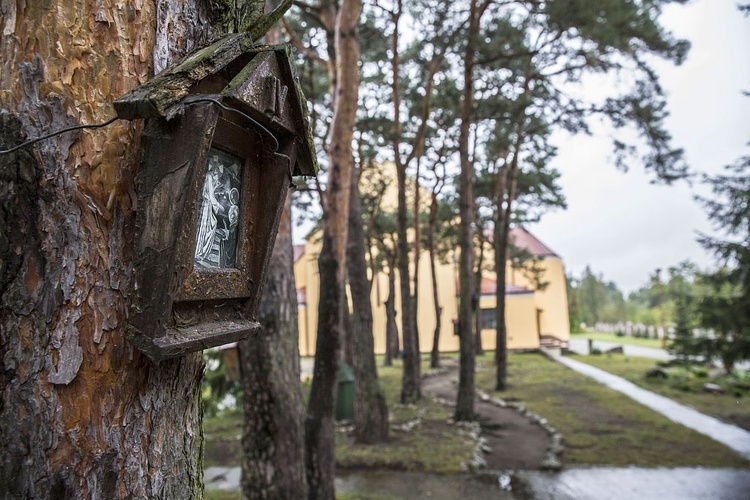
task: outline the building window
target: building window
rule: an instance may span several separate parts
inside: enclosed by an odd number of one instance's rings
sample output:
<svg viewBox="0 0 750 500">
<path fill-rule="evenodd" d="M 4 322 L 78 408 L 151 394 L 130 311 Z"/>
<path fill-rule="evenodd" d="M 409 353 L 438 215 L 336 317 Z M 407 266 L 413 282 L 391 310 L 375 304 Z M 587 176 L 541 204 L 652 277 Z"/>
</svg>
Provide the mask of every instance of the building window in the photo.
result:
<svg viewBox="0 0 750 500">
<path fill-rule="evenodd" d="M 485 329 L 496 329 L 496 308 L 481 308 L 480 311 L 480 328 L 484 330 Z"/>
</svg>

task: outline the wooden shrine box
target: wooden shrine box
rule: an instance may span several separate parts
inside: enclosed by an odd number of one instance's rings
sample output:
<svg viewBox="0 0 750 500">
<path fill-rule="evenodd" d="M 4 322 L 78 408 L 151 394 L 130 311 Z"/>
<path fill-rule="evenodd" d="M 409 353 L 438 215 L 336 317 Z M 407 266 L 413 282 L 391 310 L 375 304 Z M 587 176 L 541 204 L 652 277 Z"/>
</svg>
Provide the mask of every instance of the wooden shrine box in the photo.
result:
<svg viewBox="0 0 750 500">
<path fill-rule="evenodd" d="M 307 116 L 306 104 L 295 75 L 288 46 L 253 46 L 246 35 L 232 34 L 195 54 L 114 102 L 119 117 L 127 119 L 147 118 L 142 138 L 143 158 L 136 179 L 137 204 L 134 278 L 130 294 L 127 339 L 151 359 L 156 361 L 240 340 L 257 330 L 256 314 L 280 218 L 293 175 L 316 175 L 317 167 Z"/>
</svg>

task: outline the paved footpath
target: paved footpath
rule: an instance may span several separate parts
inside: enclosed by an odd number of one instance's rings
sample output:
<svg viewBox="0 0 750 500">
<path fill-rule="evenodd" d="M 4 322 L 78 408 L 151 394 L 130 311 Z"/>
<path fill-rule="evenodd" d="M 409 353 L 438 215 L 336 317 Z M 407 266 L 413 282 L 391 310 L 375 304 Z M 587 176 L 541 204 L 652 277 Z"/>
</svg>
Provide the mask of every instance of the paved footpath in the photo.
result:
<svg viewBox="0 0 750 500">
<path fill-rule="evenodd" d="M 727 446 L 736 451 L 744 457 L 750 460 L 750 432 L 733 425 L 725 423 L 672 400 L 641 388 L 622 378 L 581 362 L 550 353 L 547 353 L 551 358 L 576 371 L 592 378 L 603 384 L 628 396 L 638 402 L 664 415 L 672 420 L 707 436 Z"/>
</svg>

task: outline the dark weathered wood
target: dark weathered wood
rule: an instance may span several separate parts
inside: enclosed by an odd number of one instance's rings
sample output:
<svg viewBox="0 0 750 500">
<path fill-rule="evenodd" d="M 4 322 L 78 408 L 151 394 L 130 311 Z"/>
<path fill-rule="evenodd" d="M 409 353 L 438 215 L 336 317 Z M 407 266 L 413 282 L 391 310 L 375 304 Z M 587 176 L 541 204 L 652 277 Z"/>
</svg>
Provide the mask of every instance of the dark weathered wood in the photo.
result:
<svg viewBox="0 0 750 500">
<path fill-rule="evenodd" d="M 138 175 L 138 207 L 136 276 L 128 337 L 153 360 L 157 360 L 240 338 L 231 323 L 254 320 L 284 200 L 294 173 L 314 175 L 317 169 L 304 101 L 291 61 L 289 46 L 244 48 L 242 37 L 230 35 L 166 72 L 161 79 L 163 85 L 171 73 L 192 80 L 191 92 L 218 92 L 222 95 L 192 94 L 172 105 L 172 118 L 151 118 L 147 124 L 144 160 Z M 237 259 L 235 268 L 206 270 L 194 268 L 195 236 L 199 213 L 199 201 L 208 153 L 212 146 L 244 158 L 241 188 Z M 150 81 L 119 104 L 139 102 L 134 111 L 160 97 L 164 89 Z M 221 101 L 240 112 L 224 109 L 210 100 Z M 220 319 L 227 322 L 227 332 L 220 334 Z M 214 330 L 195 326 L 208 321 Z M 192 338 L 200 332 L 207 334 L 203 340 Z M 189 336 L 182 326 L 192 327 Z M 220 301 L 210 306 L 203 302 Z"/>
<path fill-rule="evenodd" d="M 168 68 L 159 75 L 114 101 L 115 110 L 120 118 L 126 119 L 166 117 L 168 109 L 189 94 L 191 88 L 207 77 L 221 70 L 248 51 L 253 45 L 253 40 L 246 32 L 227 35 L 208 46 L 194 52 L 178 63 Z M 250 60 L 251 54 L 246 54 L 244 63 Z"/>
<path fill-rule="evenodd" d="M 153 343 L 157 347 L 156 356 L 158 356 L 157 361 L 164 359 L 183 355 L 190 352 L 198 351 L 221 345 L 227 344 L 241 340 L 258 333 L 260 326 L 258 322 L 247 320 L 230 320 L 221 322 L 205 323 L 191 327 L 168 329 L 163 336 L 153 339 Z"/>
</svg>

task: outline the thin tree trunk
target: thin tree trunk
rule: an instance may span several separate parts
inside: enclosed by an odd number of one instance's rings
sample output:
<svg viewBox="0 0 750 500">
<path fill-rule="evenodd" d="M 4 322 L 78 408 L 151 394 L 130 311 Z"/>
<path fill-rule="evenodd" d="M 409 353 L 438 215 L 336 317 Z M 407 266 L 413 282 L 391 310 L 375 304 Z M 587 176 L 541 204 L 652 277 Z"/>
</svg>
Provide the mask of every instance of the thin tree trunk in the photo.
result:
<svg viewBox="0 0 750 500">
<path fill-rule="evenodd" d="M 477 4 L 478 0 L 471 0 L 469 27 L 467 46 L 464 61 L 464 85 L 462 97 L 460 133 L 459 138 L 459 152 L 461 167 L 459 186 L 459 213 L 460 217 L 459 236 L 460 259 L 459 266 L 459 283 L 460 293 L 459 314 L 460 364 L 459 383 L 455 413 L 455 420 L 475 420 L 474 402 L 475 398 L 475 360 L 472 322 L 475 300 L 473 296 L 473 262 L 474 252 L 472 246 L 474 208 L 473 189 L 474 172 L 469 153 L 470 128 L 472 121 L 474 84 L 473 80 L 476 38 L 477 39 L 481 14 Z"/>
<path fill-rule="evenodd" d="M 0 441 L 0 498 L 199 498 L 202 494 L 202 444 L 200 386 L 204 363 L 197 353 L 155 365 L 125 340 L 127 298 L 131 283 L 134 229 L 133 178 L 140 161 L 140 124 L 121 122 L 102 129 L 61 135 L 14 154 L 0 156 Z M 214 29 L 195 1 L 161 1 L 157 9 L 152 2 L 120 1 L 116 9 L 98 2 L 72 1 L 64 2 L 3 2 L 0 10 L 2 70 L 0 76 L 0 139 L 4 147 L 67 126 L 104 121 L 114 115 L 109 103 L 197 45 Z"/>
<path fill-rule="evenodd" d="M 393 357 L 398 357 L 400 349 L 398 334 L 398 330 L 395 307 L 395 271 L 393 261 L 389 265 L 388 281 L 389 287 L 389 294 L 385 303 L 386 315 L 386 353 L 384 363 L 385 366 L 391 366 Z"/>
<path fill-rule="evenodd" d="M 495 266 L 497 275 L 496 298 L 496 350 L 495 354 L 496 374 L 495 390 L 502 391 L 507 388 L 507 340 L 505 288 L 506 278 L 506 268 L 510 223 L 517 187 L 518 166 L 520 149 L 525 137 L 525 113 L 522 113 L 521 122 L 518 127 L 511 160 L 503 172 L 499 172 L 495 188 L 497 220 L 495 222 L 494 234 Z M 523 98 L 528 98 L 530 89 L 530 81 L 527 74 L 524 84 Z"/>
<path fill-rule="evenodd" d="M 314 374 L 305 424 L 305 440 L 306 468 L 310 499 L 334 499 L 334 446 L 333 423 L 334 395 L 345 300 L 344 285 L 350 181 L 353 158 L 352 140 L 355 123 L 359 83 L 359 67 L 360 53 L 358 27 L 362 5 L 360 0 L 342 0 L 337 16 L 335 33 L 336 73 L 335 107 L 329 142 L 330 167 L 325 202 L 326 215 L 323 225 L 323 245 L 319 258 L 320 294 Z"/>
<path fill-rule="evenodd" d="M 399 75 L 400 71 L 399 45 L 399 23 L 402 10 L 402 1 L 398 0 L 397 5 L 397 10 L 393 15 L 394 31 L 391 42 L 392 57 L 391 62 L 393 78 L 392 87 L 392 93 L 394 114 L 393 127 L 393 143 L 394 159 L 397 171 L 398 193 L 397 222 L 397 256 L 401 297 L 401 318 L 403 347 L 404 355 L 401 399 L 402 403 L 411 402 L 421 399 L 420 378 L 420 364 L 417 335 L 415 330 L 416 318 L 414 312 L 411 288 L 411 281 L 409 269 L 409 248 L 407 234 L 406 173 L 406 165 L 402 160 L 400 152 L 400 144 L 401 132 Z"/>
<path fill-rule="evenodd" d="M 420 205 L 420 162 L 418 158 L 415 175 L 414 198 L 413 209 L 414 241 L 413 245 L 414 251 L 414 267 L 412 305 L 412 315 L 414 323 L 413 327 L 415 348 L 418 360 L 417 365 L 421 370 L 421 354 L 418 317 L 419 318 L 419 271 L 421 244 Z"/>
<path fill-rule="evenodd" d="M 355 441 L 362 443 L 371 443 L 384 442 L 389 438 L 388 410 L 384 396 L 378 381 L 374 350 L 372 307 L 370 297 L 371 288 L 367 275 L 367 264 L 364 232 L 362 224 L 362 216 L 356 175 L 351 175 L 351 183 L 347 261 L 349 284 L 353 308 L 351 327 L 348 332 L 352 349 L 352 364 L 355 381 L 355 400 L 354 405 Z"/>
<path fill-rule="evenodd" d="M 339 264 L 334 255 L 334 248 L 333 236 L 324 230 L 323 243 L 318 262 L 320 278 L 320 291 L 316 346 L 313 377 L 305 424 L 305 460 L 308 485 L 308 498 L 332 499 L 334 495 L 334 467 L 333 418 L 337 370 L 344 310 L 343 295 L 343 278 L 339 280 L 337 269 Z M 334 188 L 329 184 L 326 195 Z"/>
<path fill-rule="evenodd" d="M 477 303 L 481 298 L 482 269 L 484 262 L 484 251 L 483 238 L 479 237 L 480 242 L 478 252 L 479 250 L 479 255 L 477 261 L 475 278 L 474 283 L 474 295 L 477 299 Z M 477 304 L 477 306 L 474 311 L 475 354 L 480 355 L 484 354 L 481 335 L 481 310 Z"/>
<path fill-rule="evenodd" d="M 438 202 L 437 193 L 433 193 L 430 208 L 427 240 L 430 263 L 431 278 L 436 321 L 433 337 L 433 343 L 431 353 L 431 368 L 436 368 L 440 366 L 439 344 L 441 329 L 441 325 L 442 307 L 440 306 L 439 299 L 436 267 L 437 265 L 435 251 L 434 237 L 436 229 L 437 221 Z"/>
<path fill-rule="evenodd" d="M 496 349 L 495 353 L 496 379 L 495 390 L 502 391 L 507 388 L 507 333 L 505 317 L 505 283 L 507 282 L 506 267 L 508 241 L 502 216 L 502 201 L 504 197 L 508 166 L 497 174 L 498 178 L 495 186 L 496 206 L 500 216 L 495 222 L 493 230 L 494 256 L 494 262 L 496 273 Z"/>
<path fill-rule="evenodd" d="M 291 193 L 287 198 L 269 267 L 258 316 L 263 329 L 259 334 L 239 344 L 242 377 L 244 414 L 243 435 L 242 482 L 243 499 L 286 498 L 305 498 L 307 494 L 303 439 L 303 417 L 304 409 L 301 392 L 296 293 L 294 278 L 291 230 Z"/>
</svg>

